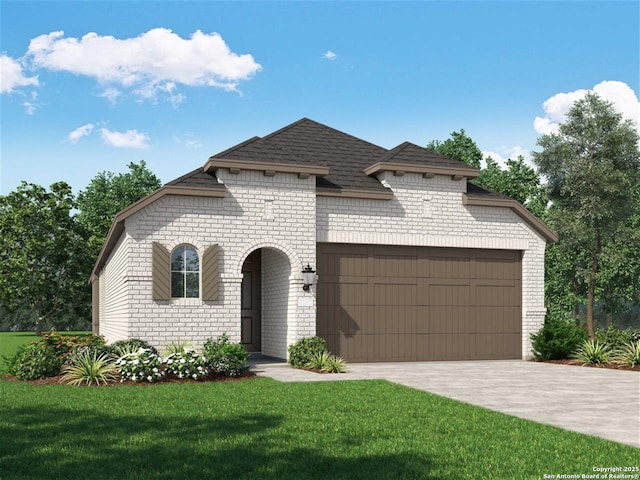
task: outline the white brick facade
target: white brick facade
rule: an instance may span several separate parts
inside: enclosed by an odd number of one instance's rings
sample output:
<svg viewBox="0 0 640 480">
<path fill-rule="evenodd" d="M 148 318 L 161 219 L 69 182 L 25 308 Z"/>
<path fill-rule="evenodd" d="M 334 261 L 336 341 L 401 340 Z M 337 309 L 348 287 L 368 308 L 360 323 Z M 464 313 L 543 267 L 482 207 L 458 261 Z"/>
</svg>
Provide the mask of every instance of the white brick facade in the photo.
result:
<svg viewBox="0 0 640 480">
<path fill-rule="evenodd" d="M 262 248 L 262 350 L 265 355 L 284 358 L 289 344 L 302 337 L 315 335 L 315 291 L 302 291 L 302 266 L 316 264 L 316 242 L 405 245 L 522 250 L 523 323 L 522 356 L 530 356 L 529 334 L 538 330 L 544 320 L 544 256 L 546 241 L 509 208 L 463 205 L 462 196 L 466 189 L 466 180 L 457 181 L 446 175 L 428 178 L 412 173 L 400 176 L 382 172 L 378 178 L 394 192 L 393 200 L 378 200 L 316 196 L 315 177 L 303 179 L 292 173 L 279 173 L 269 177 L 258 171 L 242 171 L 236 175 L 222 169 L 217 174 L 228 190 L 224 198 L 167 195 L 127 218 L 124 232 L 100 273 L 100 333 L 112 341 L 128 337 L 142 338 L 159 347 L 178 338 L 200 345 L 208 338 L 227 333 L 233 341 L 240 341 L 240 293 L 242 263 L 251 252 Z M 221 294 L 218 301 L 208 303 L 198 299 L 151 300 L 151 242 L 158 242 L 170 251 L 180 244 L 192 244 L 200 254 L 213 243 L 221 247 Z"/>
<path fill-rule="evenodd" d="M 240 293 L 242 264 L 249 254 L 259 248 L 264 248 L 265 278 L 266 291 L 263 295 L 263 353 L 286 358 L 286 346 L 298 338 L 315 334 L 315 309 L 298 307 L 298 298 L 311 295 L 302 291 L 302 264 L 315 264 L 315 178 L 300 179 L 297 175 L 282 172 L 269 178 L 257 171 L 245 171 L 231 175 L 228 170 L 219 172 L 219 179 L 226 184 L 227 193 L 224 198 L 166 195 L 125 220 L 126 241 L 120 241 L 102 269 L 100 286 L 110 291 L 101 304 L 100 331 L 110 342 L 124 337 L 142 338 L 159 347 L 178 338 L 200 345 L 208 338 L 227 333 L 232 341 L 240 341 Z M 152 300 L 151 252 L 152 242 L 158 242 L 170 251 L 180 244 L 191 244 L 201 254 L 213 243 L 221 247 L 221 296 L 217 302 L 208 302 L 190 298 L 161 301 Z M 111 292 L 114 275 L 121 287 Z M 110 304 L 118 298 L 117 312 Z M 277 300 L 287 301 L 286 307 L 278 304 Z M 125 307 L 121 307 L 123 294 L 126 298 Z"/>
</svg>

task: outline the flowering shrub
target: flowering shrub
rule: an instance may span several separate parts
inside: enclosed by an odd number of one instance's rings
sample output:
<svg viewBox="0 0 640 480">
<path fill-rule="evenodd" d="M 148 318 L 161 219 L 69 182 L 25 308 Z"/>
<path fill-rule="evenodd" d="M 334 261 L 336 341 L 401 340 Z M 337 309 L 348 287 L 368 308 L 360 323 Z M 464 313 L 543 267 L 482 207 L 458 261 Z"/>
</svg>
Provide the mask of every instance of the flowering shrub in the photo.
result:
<svg viewBox="0 0 640 480">
<path fill-rule="evenodd" d="M 166 372 L 181 379 L 186 378 L 191 378 L 195 380 L 203 379 L 209 372 L 205 357 L 196 353 L 194 349 L 189 348 L 185 348 L 180 351 L 171 354 L 165 359 L 166 367 Z"/>
<path fill-rule="evenodd" d="M 106 344 L 104 337 L 91 334 L 69 336 L 71 335 L 64 335 L 54 330 L 43 333 L 40 341 L 36 342 L 30 342 L 33 344 L 41 344 L 54 351 L 57 356 L 63 360 L 75 350 L 79 347 L 85 346 L 96 347 L 103 346 Z"/>
<path fill-rule="evenodd" d="M 115 363 L 122 381 L 127 380 L 131 380 L 135 382 L 140 382 L 145 381 L 152 382 L 160 380 L 164 377 L 164 373 L 162 369 L 162 359 L 150 349 L 141 348 L 136 352 L 130 353 L 122 356 Z"/>
</svg>

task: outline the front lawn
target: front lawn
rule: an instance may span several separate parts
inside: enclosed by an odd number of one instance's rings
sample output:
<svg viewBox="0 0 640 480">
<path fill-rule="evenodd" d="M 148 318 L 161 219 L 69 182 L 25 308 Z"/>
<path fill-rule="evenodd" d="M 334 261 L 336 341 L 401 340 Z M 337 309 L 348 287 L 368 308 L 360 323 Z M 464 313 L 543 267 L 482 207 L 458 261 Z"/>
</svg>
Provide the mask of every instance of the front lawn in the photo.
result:
<svg viewBox="0 0 640 480">
<path fill-rule="evenodd" d="M 178 479 L 182 478 L 251 479 L 387 479 L 391 478 L 458 479 L 541 479 L 546 474 L 591 474 L 594 466 L 637 466 L 638 449 L 508 416 L 383 381 L 352 381 L 284 384 L 267 378 L 239 382 L 121 385 L 102 387 L 45 386 L 0 379 L 0 479 Z M 0 333 L 0 355 L 10 355 L 19 343 L 37 339 L 17 333 Z"/>
<path fill-rule="evenodd" d="M 638 449 L 511 417 L 383 381 L 354 381 L 283 384 L 267 378 L 239 382 L 143 385 L 99 387 L 39 386 L 21 382 L 0 381 L 0 479 L 178 479 L 182 478 L 331 479 L 417 478 L 434 479 L 541 479 L 545 473 L 591 473 L 594 466 L 637 465 Z"/>
</svg>

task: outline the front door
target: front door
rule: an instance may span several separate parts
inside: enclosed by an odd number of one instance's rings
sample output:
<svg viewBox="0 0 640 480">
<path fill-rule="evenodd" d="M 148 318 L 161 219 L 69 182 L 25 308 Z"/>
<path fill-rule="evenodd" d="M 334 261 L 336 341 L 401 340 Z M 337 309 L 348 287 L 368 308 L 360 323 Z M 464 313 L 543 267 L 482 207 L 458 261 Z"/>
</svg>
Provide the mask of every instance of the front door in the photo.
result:
<svg viewBox="0 0 640 480">
<path fill-rule="evenodd" d="M 241 342 L 248 352 L 261 352 L 261 250 L 256 250 L 248 256 L 243 265 L 242 270 L 243 278 L 241 288 Z"/>
</svg>

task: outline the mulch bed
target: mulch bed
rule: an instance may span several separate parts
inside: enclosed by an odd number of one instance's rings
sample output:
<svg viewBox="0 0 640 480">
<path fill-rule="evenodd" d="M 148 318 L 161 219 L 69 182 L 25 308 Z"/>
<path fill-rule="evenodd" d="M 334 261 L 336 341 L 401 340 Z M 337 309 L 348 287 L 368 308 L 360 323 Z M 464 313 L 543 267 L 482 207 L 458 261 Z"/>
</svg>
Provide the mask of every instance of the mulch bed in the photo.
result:
<svg viewBox="0 0 640 480">
<path fill-rule="evenodd" d="M 122 382 L 118 379 L 110 381 L 106 384 L 102 384 L 99 386 L 114 386 L 127 385 L 148 386 L 171 383 L 195 383 L 218 382 L 231 382 L 251 380 L 262 377 L 257 376 L 254 372 L 246 371 L 237 377 L 228 377 L 218 374 L 212 373 L 200 380 L 186 379 L 180 379 L 172 376 L 168 376 L 161 380 L 154 382 L 138 382 L 126 381 Z M 34 385 L 49 385 L 60 384 L 61 375 L 25 382 Z M 15 377 L 8 375 L 2 375 L 1 378 L 8 381 L 18 381 Z M 88 386 L 84 384 L 80 386 Z"/>
<path fill-rule="evenodd" d="M 621 365 L 614 363 L 590 364 L 583 364 L 577 360 L 567 359 L 563 359 L 559 360 L 550 360 L 546 361 L 536 360 L 532 360 L 537 362 L 546 363 L 559 364 L 575 366 L 582 366 L 592 368 L 601 368 L 606 369 L 625 370 L 636 371 L 640 372 L 640 366 L 636 366 L 634 367 L 626 365 Z"/>
</svg>

